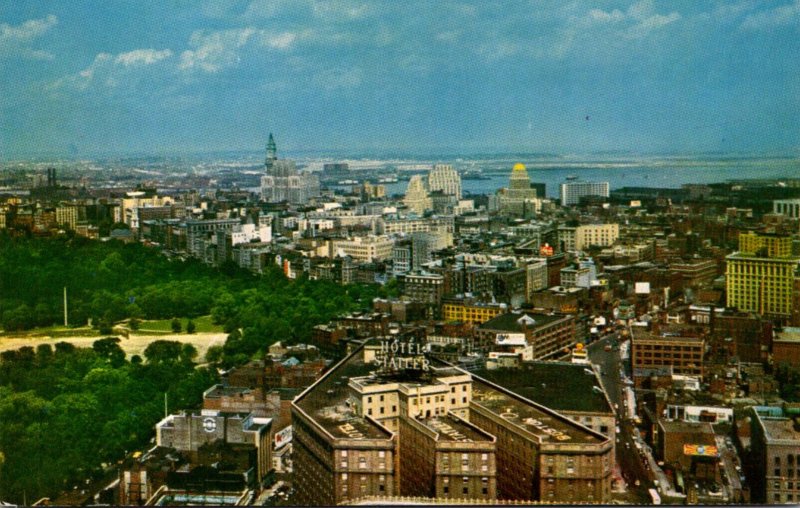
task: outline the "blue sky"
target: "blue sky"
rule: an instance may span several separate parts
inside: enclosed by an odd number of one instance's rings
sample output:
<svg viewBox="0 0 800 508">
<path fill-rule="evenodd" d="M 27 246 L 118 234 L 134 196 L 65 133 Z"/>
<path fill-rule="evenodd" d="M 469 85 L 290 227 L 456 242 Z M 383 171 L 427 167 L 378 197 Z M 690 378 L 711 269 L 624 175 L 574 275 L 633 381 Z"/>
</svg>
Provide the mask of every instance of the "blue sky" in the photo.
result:
<svg viewBox="0 0 800 508">
<path fill-rule="evenodd" d="M 12 1 L 0 2 L 0 158 L 45 154 L 88 155 L 99 153 L 190 153 L 200 151 L 262 149 L 269 132 L 275 132 L 281 151 L 330 150 L 367 153 L 371 151 L 442 150 L 464 153 L 513 150 L 571 153 L 620 150 L 642 153 L 742 152 L 799 153 L 800 144 L 800 0 L 491 1 L 227 0 Z"/>
</svg>

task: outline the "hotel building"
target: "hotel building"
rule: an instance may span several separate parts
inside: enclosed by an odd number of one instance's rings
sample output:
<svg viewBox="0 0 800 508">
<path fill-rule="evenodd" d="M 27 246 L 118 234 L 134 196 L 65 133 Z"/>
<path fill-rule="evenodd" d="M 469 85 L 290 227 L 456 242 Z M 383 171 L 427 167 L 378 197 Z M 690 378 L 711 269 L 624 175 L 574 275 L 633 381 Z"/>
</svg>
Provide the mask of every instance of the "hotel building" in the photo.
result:
<svg viewBox="0 0 800 508">
<path fill-rule="evenodd" d="M 330 505 L 355 502 L 368 497 L 418 496 L 487 503 L 502 500 L 566 502 L 609 502 L 614 457 L 612 439 L 493 383 L 462 370 L 428 358 L 420 343 L 375 339 L 357 349 L 296 398 L 292 405 L 296 502 L 302 505 Z"/>
</svg>

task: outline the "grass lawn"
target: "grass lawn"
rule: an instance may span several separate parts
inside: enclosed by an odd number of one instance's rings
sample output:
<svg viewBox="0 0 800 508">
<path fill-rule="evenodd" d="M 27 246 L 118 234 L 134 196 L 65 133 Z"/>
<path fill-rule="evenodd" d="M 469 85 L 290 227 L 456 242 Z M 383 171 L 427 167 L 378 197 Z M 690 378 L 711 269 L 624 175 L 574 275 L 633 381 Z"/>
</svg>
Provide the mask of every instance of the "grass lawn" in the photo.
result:
<svg viewBox="0 0 800 508">
<path fill-rule="evenodd" d="M 141 321 L 139 325 L 139 332 L 153 332 L 172 333 L 172 319 L 164 319 L 166 320 Z M 202 316 L 192 320 L 195 325 L 195 333 L 219 333 L 223 331 L 222 326 L 213 324 L 211 320 L 211 316 Z M 186 325 L 189 320 L 186 318 L 179 318 L 181 325 L 181 333 L 186 333 Z"/>
<path fill-rule="evenodd" d="M 48 327 L 40 327 L 29 330 L 8 332 L 4 332 L 0 335 L 12 337 L 35 337 L 39 336 L 62 337 L 95 335 L 99 335 L 98 331 L 87 326 L 75 327 L 66 327 L 62 325 L 55 325 Z"/>
</svg>

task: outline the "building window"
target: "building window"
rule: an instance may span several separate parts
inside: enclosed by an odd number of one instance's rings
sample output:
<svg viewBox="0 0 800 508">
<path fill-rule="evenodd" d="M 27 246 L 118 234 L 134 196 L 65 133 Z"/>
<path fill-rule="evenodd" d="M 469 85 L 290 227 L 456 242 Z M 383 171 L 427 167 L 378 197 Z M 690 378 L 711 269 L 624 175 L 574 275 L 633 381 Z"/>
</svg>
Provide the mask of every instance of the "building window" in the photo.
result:
<svg viewBox="0 0 800 508">
<path fill-rule="evenodd" d="M 348 478 L 348 474 L 346 473 L 341 473 L 341 479 L 343 480 L 347 480 Z"/>
<path fill-rule="evenodd" d="M 367 399 L 368 404 L 369 403 L 372 403 L 372 398 L 370 395 Z"/>
<path fill-rule="evenodd" d="M 393 405 L 392 408 L 392 412 L 396 412 L 397 410 L 396 405 Z"/>
<path fill-rule="evenodd" d="M 451 388 L 451 393 L 455 393 L 456 389 L 456 387 L 454 386 L 452 387 Z"/>
<path fill-rule="evenodd" d="M 774 476 L 780 476 L 780 468 L 776 468 L 774 471 Z"/>
<path fill-rule="evenodd" d="M 451 404 L 454 405 L 456 404 L 456 400 L 455 398 L 451 398 Z"/>
<path fill-rule="evenodd" d="M 384 450 L 380 450 L 378 453 L 378 457 L 381 458 L 385 458 L 385 452 Z"/>
<path fill-rule="evenodd" d="M 467 398 L 465 397 L 462 398 L 462 403 L 467 403 Z"/>
<path fill-rule="evenodd" d="M 384 400 L 384 395 L 380 395 L 380 401 L 383 402 Z"/>
<path fill-rule="evenodd" d="M 380 407 L 379 410 L 380 408 L 380 414 L 384 414 L 385 410 L 384 412 L 384 407 Z"/>
<path fill-rule="evenodd" d="M 371 416 L 372 414 L 372 409 L 370 409 L 372 408 L 368 409 L 368 415 Z"/>
<path fill-rule="evenodd" d="M 367 466 L 365 457 L 360 457 L 359 460 L 359 468 L 361 469 L 365 469 Z M 363 476 L 362 478 L 364 478 Z"/>
<path fill-rule="evenodd" d="M 449 487 L 448 485 L 444 485 L 443 488 L 443 492 L 444 494 L 448 494 L 449 492 Z"/>
</svg>

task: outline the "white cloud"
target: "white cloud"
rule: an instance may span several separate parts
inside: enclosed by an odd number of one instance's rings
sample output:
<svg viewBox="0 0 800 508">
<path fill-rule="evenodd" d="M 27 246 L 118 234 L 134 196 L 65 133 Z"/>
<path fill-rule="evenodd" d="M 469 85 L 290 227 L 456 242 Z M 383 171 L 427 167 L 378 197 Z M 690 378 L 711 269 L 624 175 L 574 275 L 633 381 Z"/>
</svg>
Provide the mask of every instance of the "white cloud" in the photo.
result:
<svg viewBox="0 0 800 508">
<path fill-rule="evenodd" d="M 587 14 L 589 21 L 603 23 L 613 22 L 617 22 L 621 21 L 625 19 L 625 14 L 619 10 L 615 9 L 610 12 L 606 12 L 600 9 L 593 9 Z"/>
<path fill-rule="evenodd" d="M 58 21 L 55 15 L 50 14 L 46 18 L 29 20 L 17 26 L 12 26 L 4 23 L 0 25 L 0 44 L 12 41 L 28 41 L 34 38 L 41 36 L 51 28 L 56 25 Z"/>
<path fill-rule="evenodd" d="M 288 49 L 298 38 L 298 34 L 291 32 L 286 32 L 274 35 L 262 34 L 262 44 L 266 46 L 278 49 Z"/>
<path fill-rule="evenodd" d="M 372 15 L 375 11 L 372 5 L 367 3 L 353 0 L 316 0 L 313 4 L 313 12 L 315 16 L 333 21 L 340 20 L 352 20 L 361 19 Z"/>
<path fill-rule="evenodd" d="M 44 18 L 28 20 L 19 25 L 15 26 L 4 23 L 0 25 L 0 58 L 7 56 L 15 56 L 36 59 L 45 59 L 50 60 L 54 58 L 52 54 L 43 50 L 36 50 L 26 46 L 29 42 L 43 35 L 59 22 L 57 17 L 51 14 Z"/>
<path fill-rule="evenodd" d="M 150 65 L 169 57 L 174 53 L 169 49 L 160 50 L 150 49 L 138 49 L 125 53 L 119 54 L 115 59 L 115 63 L 124 65 L 125 67 L 136 65 Z"/>
<path fill-rule="evenodd" d="M 800 24 L 800 0 L 795 0 L 794 2 L 761 12 L 751 14 L 747 16 L 741 24 L 741 28 L 745 30 L 757 30 L 768 29 L 776 27 Z"/>
<path fill-rule="evenodd" d="M 453 30 L 449 31 L 440 32 L 436 34 L 436 39 L 445 42 L 452 43 L 456 42 L 459 38 L 462 33 L 458 30 Z"/>
<path fill-rule="evenodd" d="M 677 12 L 672 12 L 668 14 L 656 14 L 654 3 L 650 0 L 643 0 L 631 5 L 626 12 L 616 9 L 609 12 L 598 9 L 592 9 L 583 17 L 578 20 L 578 24 L 584 26 L 614 26 L 618 29 L 611 33 L 611 37 L 621 37 L 630 39 L 644 37 L 652 31 L 681 19 L 681 15 Z M 570 41 L 575 37 L 570 37 Z"/>
<path fill-rule="evenodd" d="M 158 50 L 149 48 L 145 49 L 138 49 L 116 55 L 104 52 L 98 53 L 90 65 L 77 73 L 62 77 L 51 84 L 49 88 L 53 90 L 65 88 L 74 88 L 80 90 L 84 90 L 94 83 L 102 83 L 109 87 L 115 87 L 122 81 L 129 81 L 133 75 L 134 69 L 152 65 L 170 57 L 173 53 L 170 49 Z M 123 75 L 126 79 L 122 80 Z"/>
<path fill-rule="evenodd" d="M 189 44 L 193 49 L 182 51 L 178 68 L 185 71 L 198 70 L 210 73 L 216 73 L 223 69 L 237 65 L 241 59 L 241 53 L 244 48 L 252 43 L 278 50 L 287 50 L 293 47 L 298 40 L 312 37 L 312 31 L 308 30 L 296 32 L 288 31 L 277 33 L 266 30 L 258 30 L 252 27 L 241 28 L 209 32 L 205 31 L 196 31 L 190 36 Z"/>
<path fill-rule="evenodd" d="M 625 33 L 626 38 L 641 38 L 649 34 L 651 31 L 672 23 L 681 19 L 681 15 L 675 11 L 667 15 L 656 14 L 643 19 L 638 23 L 628 28 L 628 29 Z"/>
<path fill-rule="evenodd" d="M 255 28 L 248 27 L 246 28 L 225 30 L 212 32 L 196 31 L 190 36 L 189 44 L 196 49 L 184 51 L 181 55 L 179 69 L 184 70 L 200 69 L 206 72 L 214 73 L 225 67 L 237 64 L 239 60 L 238 49 L 244 46 L 256 32 Z"/>
<path fill-rule="evenodd" d="M 633 4 L 628 8 L 627 15 L 631 18 L 638 20 L 644 20 L 648 18 L 653 14 L 655 9 L 654 5 L 653 0 L 640 0 L 642 1 Z"/>
</svg>

